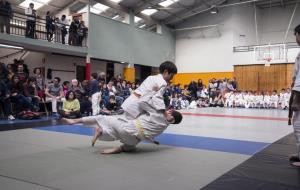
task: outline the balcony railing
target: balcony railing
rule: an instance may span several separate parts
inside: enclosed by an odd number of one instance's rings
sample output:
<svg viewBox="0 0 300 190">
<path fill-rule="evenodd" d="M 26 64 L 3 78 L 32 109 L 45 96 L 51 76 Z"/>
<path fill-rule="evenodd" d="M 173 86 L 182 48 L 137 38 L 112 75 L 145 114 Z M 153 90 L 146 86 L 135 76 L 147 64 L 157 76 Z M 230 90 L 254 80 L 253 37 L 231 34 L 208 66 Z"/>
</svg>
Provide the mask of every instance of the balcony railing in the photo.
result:
<svg viewBox="0 0 300 190">
<path fill-rule="evenodd" d="M 30 23 L 28 23 L 26 15 L 19 14 L 15 13 L 13 17 L 13 18 L 10 19 L 10 35 L 22 36 L 24 37 L 31 38 L 39 40 L 43 40 L 48 41 L 54 43 L 63 43 L 62 34 L 62 28 L 63 24 L 61 23 L 53 23 L 53 30 L 48 30 L 48 32 L 47 33 L 46 24 L 46 20 L 44 19 L 37 19 L 34 21 Z M 69 44 L 70 40 L 69 39 L 70 35 L 69 34 L 69 29 L 70 25 L 65 25 L 66 30 L 68 34 L 65 34 L 65 45 L 69 45 L 87 47 L 87 33 L 85 37 L 82 37 L 78 35 L 72 35 L 73 39 L 75 36 L 76 40 L 75 43 L 73 43 Z M 82 44 L 79 42 L 80 38 L 84 38 L 82 40 Z M 30 33 L 30 27 L 34 27 L 33 28 L 31 32 L 33 33 Z"/>
</svg>

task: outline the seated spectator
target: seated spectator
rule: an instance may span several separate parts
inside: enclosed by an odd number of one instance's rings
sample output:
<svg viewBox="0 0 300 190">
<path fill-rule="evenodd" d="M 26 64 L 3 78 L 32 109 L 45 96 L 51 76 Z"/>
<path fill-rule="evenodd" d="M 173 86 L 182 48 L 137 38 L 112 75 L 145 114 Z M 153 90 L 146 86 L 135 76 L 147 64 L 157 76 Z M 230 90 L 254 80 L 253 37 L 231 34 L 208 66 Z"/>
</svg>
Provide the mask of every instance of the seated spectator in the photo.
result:
<svg viewBox="0 0 300 190">
<path fill-rule="evenodd" d="M 45 84 L 44 77 L 41 72 L 41 69 L 39 68 L 35 68 L 34 71 L 33 70 L 35 80 L 38 93 L 38 96 L 41 98 L 45 98 Z"/>
<path fill-rule="evenodd" d="M 188 101 L 191 101 L 191 97 L 192 98 L 190 94 L 190 91 L 188 89 L 188 85 L 185 85 L 183 91 L 182 92 L 183 96 L 185 96 Z"/>
<path fill-rule="evenodd" d="M 98 78 L 96 78 L 99 82 L 103 82 L 106 83 L 106 76 L 105 72 L 100 72 Z"/>
<path fill-rule="evenodd" d="M 75 92 L 76 91 L 81 91 L 82 92 L 83 91 L 81 86 L 80 85 L 80 84 L 77 79 L 72 79 L 71 83 L 70 90 Z"/>
<path fill-rule="evenodd" d="M 21 65 L 23 66 L 23 72 L 25 72 L 28 76 L 29 74 L 29 70 L 27 64 L 24 63 L 24 60 L 20 60 L 14 59 L 14 63 L 12 65 L 14 74 L 15 73 L 19 72 L 18 71 L 18 66 Z"/>
<path fill-rule="evenodd" d="M 64 81 L 62 86 L 64 95 L 65 97 L 67 93 L 70 89 L 70 82 L 68 81 Z"/>
<path fill-rule="evenodd" d="M 88 93 L 85 93 L 85 91 L 78 91 L 78 90 L 73 93 L 75 93 L 75 97 L 79 100 L 80 104 L 80 112 L 83 116 L 87 116 L 92 114 L 92 104 L 90 100 L 89 99 Z"/>
<path fill-rule="evenodd" d="M 9 100 L 10 95 L 8 91 L 8 89 L 6 85 L 3 81 L 0 81 L 0 106 L 2 107 L 2 111 L 3 110 L 5 115 L 8 119 L 9 120 L 13 120 L 15 119 L 12 114 L 11 105 L 10 98 Z"/>
<path fill-rule="evenodd" d="M 83 80 L 81 84 L 83 92 L 86 96 L 89 96 L 90 92 L 90 90 L 89 81 L 87 80 Z"/>
<path fill-rule="evenodd" d="M 0 62 L 0 81 L 3 81 L 5 84 L 7 82 L 8 72 L 7 68 L 5 64 Z"/>
<path fill-rule="evenodd" d="M 11 81 L 13 76 L 14 76 L 13 64 L 8 64 L 7 67 L 7 72 L 8 70 L 7 77 L 8 81 Z"/>
<path fill-rule="evenodd" d="M 68 91 L 66 95 L 66 100 L 63 101 L 63 107 L 60 113 L 62 117 L 67 118 L 73 119 L 75 118 L 79 118 L 81 117 L 80 110 L 80 104 L 79 100 L 75 97 L 75 93 L 72 91 Z"/>
<path fill-rule="evenodd" d="M 108 102 L 105 106 L 101 111 L 101 114 L 110 115 L 118 114 L 122 114 L 123 112 L 123 111 L 119 105 L 117 104 L 116 97 L 114 95 L 110 95 L 109 97 L 109 101 Z"/>
<path fill-rule="evenodd" d="M 131 92 L 130 93 L 130 88 L 128 86 L 126 81 L 124 80 L 123 79 L 121 86 L 121 90 L 122 92 L 121 93 L 123 98 L 126 99 L 130 96 Z"/>
<path fill-rule="evenodd" d="M 28 78 L 28 74 L 24 72 L 24 67 L 21 63 L 19 66 L 18 64 L 16 75 L 18 76 L 21 83 L 25 83 L 26 82 Z"/>
<path fill-rule="evenodd" d="M 46 101 L 51 101 L 52 105 L 52 110 L 53 114 L 55 117 L 59 117 L 58 113 L 57 112 L 57 105 L 58 101 L 62 101 L 61 100 L 64 96 L 64 94 L 62 86 L 59 84 L 61 79 L 59 77 L 55 77 L 53 81 L 53 84 L 51 84 L 47 87 L 45 91 L 46 97 Z"/>
<path fill-rule="evenodd" d="M 119 95 L 120 94 L 119 90 L 118 92 L 115 86 L 114 87 L 114 83 L 115 82 L 111 81 L 107 84 L 107 88 L 109 91 L 109 96 L 112 95 L 114 95 L 116 98 L 117 103 L 120 107 L 124 101 L 124 98 Z M 109 98 L 109 97 L 105 97 L 106 101 L 107 103 Z"/>
<path fill-rule="evenodd" d="M 10 98 L 12 102 L 16 104 L 16 106 L 17 112 L 25 110 L 38 111 L 39 109 L 39 108 L 33 105 L 30 101 L 30 100 L 25 97 L 23 93 L 24 91 L 23 85 L 20 81 L 19 77 L 16 75 L 14 75 L 11 82 L 9 84 L 8 89 L 10 92 Z"/>
<path fill-rule="evenodd" d="M 30 77 L 24 85 L 24 92 L 25 98 L 26 96 L 35 107 L 39 108 L 39 103 L 41 99 L 38 95 L 38 92 L 36 84 L 35 84 L 36 82 L 34 77 Z"/>
</svg>

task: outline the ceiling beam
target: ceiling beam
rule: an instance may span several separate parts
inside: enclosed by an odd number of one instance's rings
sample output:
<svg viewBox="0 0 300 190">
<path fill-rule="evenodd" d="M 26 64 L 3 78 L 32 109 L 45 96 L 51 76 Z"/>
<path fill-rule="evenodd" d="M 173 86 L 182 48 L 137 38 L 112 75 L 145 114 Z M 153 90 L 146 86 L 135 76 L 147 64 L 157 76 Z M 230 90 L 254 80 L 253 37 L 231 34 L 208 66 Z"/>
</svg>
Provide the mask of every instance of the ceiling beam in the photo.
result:
<svg viewBox="0 0 300 190">
<path fill-rule="evenodd" d="M 103 4 L 117 10 L 127 13 L 129 13 L 130 9 L 126 7 L 121 5 L 108 0 L 93 0 L 99 3 Z M 136 14 L 135 15 L 141 18 L 147 22 L 147 23 L 152 24 L 160 24 L 160 21 L 158 21 L 154 19 L 147 15 L 140 13 Z"/>
<path fill-rule="evenodd" d="M 220 0 L 216 2 L 214 1 L 209 2 L 205 1 L 201 0 L 203 1 L 199 1 L 191 10 L 184 10 L 176 14 L 177 16 L 181 18 L 181 20 L 176 19 L 176 17 L 170 17 L 166 18 L 164 22 L 167 24 L 169 24 L 177 22 L 181 22 L 191 17 L 201 13 L 204 12 L 205 12 L 227 1 L 228 0 Z M 202 8 L 203 9 L 199 11 L 195 11 L 200 8 L 201 6 Z"/>
<path fill-rule="evenodd" d="M 153 1 L 158 1 L 156 0 L 144 0 L 146 1 L 141 1 L 140 5 L 141 3 L 141 5 L 136 6 L 134 9 L 134 13 L 137 14 L 139 13 L 150 6 L 155 2 Z"/>
<path fill-rule="evenodd" d="M 112 8 L 116 10 L 117 10 L 128 13 L 129 11 L 130 10 L 126 7 L 122 6 L 117 3 L 107 0 L 94 0 L 94 1 L 102 4 Z"/>
</svg>

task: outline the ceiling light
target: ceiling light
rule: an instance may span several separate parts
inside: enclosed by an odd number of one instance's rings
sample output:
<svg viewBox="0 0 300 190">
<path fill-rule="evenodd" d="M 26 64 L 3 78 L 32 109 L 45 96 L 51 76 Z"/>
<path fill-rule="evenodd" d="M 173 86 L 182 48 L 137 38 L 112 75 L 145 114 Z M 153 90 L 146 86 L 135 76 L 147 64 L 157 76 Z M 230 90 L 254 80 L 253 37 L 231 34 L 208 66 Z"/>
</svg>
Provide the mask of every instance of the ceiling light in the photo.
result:
<svg viewBox="0 0 300 190">
<path fill-rule="evenodd" d="M 34 5 L 34 9 L 36 9 L 36 10 L 40 8 L 44 5 L 50 1 L 51 0 L 41 0 L 37 1 L 33 0 L 26 0 L 24 1 L 18 5 L 24 8 L 28 8 L 30 3 L 33 3 Z"/>
<path fill-rule="evenodd" d="M 157 12 L 157 10 L 155 9 L 146 9 L 142 11 L 140 12 L 149 16 Z"/>
<path fill-rule="evenodd" d="M 164 7 L 167 7 L 178 1 L 179 0 L 166 0 L 158 4 Z"/>
<path fill-rule="evenodd" d="M 118 3 L 122 1 L 123 0 L 109 0 L 114 2 L 117 3 Z"/>
<path fill-rule="evenodd" d="M 111 18 L 114 19 L 118 19 L 120 16 L 118 14 L 113 17 Z"/>
<path fill-rule="evenodd" d="M 93 9 L 94 8 L 100 11 L 101 12 L 103 12 L 110 8 L 110 7 L 107 6 L 100 3 L 96 3 L 98 4 L 93 5 Z"/>
<path fill-rule="evenodd" d="M 135 24 L 136 23 L 142 20 L 140 17 L 135 16 L 134 19 Z"/>
<path fill-rule="evenodd" d="M 210 12 L 212 14 L 217 14 L 219 12 L 217 8 L 215 7 L 211 9 Z"/>
<path fill-rule="evenodd" d="M 146 24 L 142 24 L 144 25 L 139 26 L 139 28 L 143 28 L 147 25 Z"/>
<path fill-rule="evenodd" d="M 2 44 L 0 44 L 0 48 L 5 48 L 16 49 L 20 49 L 21 50 L 25 48 L 22 47 L 14 46 Z"/>
</svg>

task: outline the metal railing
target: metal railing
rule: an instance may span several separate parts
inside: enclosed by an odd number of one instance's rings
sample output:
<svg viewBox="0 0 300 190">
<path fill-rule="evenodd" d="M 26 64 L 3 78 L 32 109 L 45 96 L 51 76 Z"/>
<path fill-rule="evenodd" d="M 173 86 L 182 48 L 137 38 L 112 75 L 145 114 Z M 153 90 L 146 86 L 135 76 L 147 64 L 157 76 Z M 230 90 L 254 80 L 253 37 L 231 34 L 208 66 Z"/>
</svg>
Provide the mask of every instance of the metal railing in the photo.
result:
<svg viewBox="0 0 300 190">
<path fill-rule="evenodd" d="M 248 46 L 241 46 L 233 47 L 233 52 L 245 52 L 254 51 L 254 47 L 259 46 L 257 45 L 250 45 Z M 299 47 L 296 42 L 289 42 L 284 44 L 286 44 L 286 49 L 299 48 Z M 279 45 L 279 43 L 275 44 L 263 44 L 266 45 Z M 262 46 L 264 45 L 259 45 Z"/>
<path fill-rule="evenodd" d="M 13 17 L 13 18 L 10 19 L 10 31 L 8 32 L 10 35 L 23 36 L 25 37 L 39 40 L 43 40 L 55 43 L 63 43 L 63 36 L 62 34 L 63 32 L 62 28 L 63 24 L 61 23 L 53 23 L 53 28 L 50 30 L 46 28 L 46 20 L 37 18 L 33 21 L 31 21 L 27 20 L 27 16 L 21 14 L 15 13 Z M 73 43 L 69 44 L 69 42 L 71 42 L 69 38 L 70 38 L 68 30 L 70 26 L 71 25 L 64 25 L 65 29 L 64 31 L 67 31 L 67 34 L 64 33 L 65 45 L 69 45 L 87 47 L 87 33 L 85 37 L 84 37 L 78 36 L 80 35 L 75 36 L 76 40 L 76 43 Z M 79 40 L 83 41 L 82 42 L 81 45 Z"/>
</svg>

